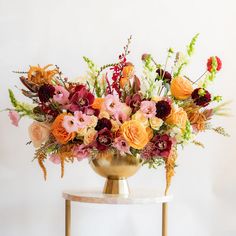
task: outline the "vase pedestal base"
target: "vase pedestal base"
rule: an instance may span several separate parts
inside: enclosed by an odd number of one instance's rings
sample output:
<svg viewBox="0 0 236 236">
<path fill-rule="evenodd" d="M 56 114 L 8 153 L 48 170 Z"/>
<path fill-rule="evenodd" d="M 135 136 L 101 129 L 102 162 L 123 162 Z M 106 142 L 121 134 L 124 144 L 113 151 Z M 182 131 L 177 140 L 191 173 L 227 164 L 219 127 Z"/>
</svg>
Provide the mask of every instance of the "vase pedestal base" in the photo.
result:
<svg viewBox="0 0 236 236">
<path fill-rule="evenodd" d="M 107 178 L 106 181 L 103 191 L 104 194 L 111 194 L 128 195 L 130 193 L 129 186 L 126 178 L 119 178 L 121 179 L 113 178 Z"/>
</svg>

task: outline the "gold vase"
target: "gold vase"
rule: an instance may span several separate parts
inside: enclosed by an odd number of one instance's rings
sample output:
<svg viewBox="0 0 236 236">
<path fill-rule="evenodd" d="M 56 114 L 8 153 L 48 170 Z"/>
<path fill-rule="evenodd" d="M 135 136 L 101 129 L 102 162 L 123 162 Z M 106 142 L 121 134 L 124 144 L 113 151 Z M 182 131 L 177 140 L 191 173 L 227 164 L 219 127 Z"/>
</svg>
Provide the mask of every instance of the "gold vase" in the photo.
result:
<svg viewBox="0 0 236 236">
<path fill-rule="evenodd" d="M 117 151 L 111 150 L 100 152 L 95 157 L 91 159 L 90 164 L 92 168 L 95 172 L 101 176 L 106 178 L 106 182 L 102 193 L 109 194 L 115 194 L 128 195 L 130 192 L 127 180 L 127 178 L 135 174 L 142 165 L 142 161 L 138 155 L 137 157 L 128 154 L 123 156 Z"/>
</svg>

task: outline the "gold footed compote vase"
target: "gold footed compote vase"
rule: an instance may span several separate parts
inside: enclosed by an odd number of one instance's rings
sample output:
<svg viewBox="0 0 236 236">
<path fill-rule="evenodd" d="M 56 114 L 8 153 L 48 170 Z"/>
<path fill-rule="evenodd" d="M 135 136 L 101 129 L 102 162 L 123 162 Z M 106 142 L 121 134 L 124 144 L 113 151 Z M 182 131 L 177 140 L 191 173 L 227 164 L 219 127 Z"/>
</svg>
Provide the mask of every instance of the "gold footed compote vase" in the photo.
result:
<svg viewBox="0 0 236 236">
<path fill-rule="evenodd" d="M 108 194 L 112 194 L 129 195 L 130 191 L 128 183 L 127 178 L 133 175 L 138 171 L 142 164 L 142 160 L 139 156 L 135 156 L 127 154 L 122 156 L 118 151 L 112 150 L 107 151 L 99 152 L 96 156 L 91 159 L 90 164 L 92 168 L 95 172 L 101 176 L 106 178 L 106 182 L 102 193 Z"/>
</svg>

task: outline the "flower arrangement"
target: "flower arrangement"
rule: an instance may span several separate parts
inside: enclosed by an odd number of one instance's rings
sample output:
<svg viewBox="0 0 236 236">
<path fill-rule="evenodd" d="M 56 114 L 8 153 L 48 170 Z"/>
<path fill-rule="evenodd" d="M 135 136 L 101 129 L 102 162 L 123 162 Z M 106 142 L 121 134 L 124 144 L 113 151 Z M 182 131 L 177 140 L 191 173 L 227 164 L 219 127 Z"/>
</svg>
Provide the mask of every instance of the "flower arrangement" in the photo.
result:
<svg viewBox="0 0 236 236">
<path fill-rule="evenodd" d="M 166 61 L 163 65 L 149 54 L 143 54 L 141 58 L 143 65 L 143 74 L 140 78 L 136 75 L 134 65 L 127 60 L 131 38 L 129 38 L 123 52 L 118 58 L 117 62 L 98 67 L 87 57 L 83 58 L 88 66 L 88 71 L 86 76 L 78 82 L 70 82 L 68 78 L 63 75 L 58 66 L 48 65 L 44 67 L 36 66 L 31 66 L 27 72 L 15 72 L 22 74 L 20 80 L 26 88 L 21 89 L 22 94 L 31 100 L 32 105 L 26 104 L 17 100 L 11 90 L 9 90 L 10 99 L 14 109 L 9 109 L 9 116 L 12 122 L 16 127 L 22 117 L 27 116 L 34 120 L 29 129 L 30 143 L 36 148 L 35 156 L 43 172 L 46 180 L 47 174 L 44 162 L 48 159 L 54 163 L 61 165 L 61 176 L 64 176 L 64 166 L 66 162 L 72 162 L 76 159 L 80 161 L 89 157 L 95 158 L 97 153 L 112 149 L 119 151 L 123 155 L 130 154 L 134 156 L 139 155 L 143 160 L 143 164 L 148 164 L 150 168 L 165 165 L 166 171 L 166 193 L 169 188 L 176 164 L 177 148 L 190 143 L 203 147 L 203 144 L 195 139 L 198 133 L 208 130 L 212 130 L 226 136 L 228 135 L 222 127 L 213 127 L 210 122 L 211 118 L 215 115 L 223 115 L 226 103 L 214 105 L 222 100 L 221 96 L 211 94 L 208 90 L 222 66 L 221 60 L 216 56 L 211 56 L 206 63 L 206 70 L 202 76 L 197 79 L 191 79 L 184 74 L 184 70 L 193 54 L 198 34 L 196 34 L 187 47 L 186 53 L 175 52 L 172 48 L 168 49 Z"/>
</svg>

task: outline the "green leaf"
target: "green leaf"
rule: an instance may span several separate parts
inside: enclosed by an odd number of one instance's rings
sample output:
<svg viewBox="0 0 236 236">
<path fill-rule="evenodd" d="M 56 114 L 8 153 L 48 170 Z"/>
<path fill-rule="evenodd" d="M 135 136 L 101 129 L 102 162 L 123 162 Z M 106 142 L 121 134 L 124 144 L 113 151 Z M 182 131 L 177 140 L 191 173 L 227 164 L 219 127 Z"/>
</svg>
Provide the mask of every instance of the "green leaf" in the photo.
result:
<svg viewBox="0 0 236 236">
<path fill-rule="evenodd" d="M 187 44 L 187 53 L 189 57 L 192 56 L 195 50 L 196 41 L 197 41 L 199 34 L 198 32 L 192 39 L 190 43 L 189 44 L 188 46 Z"/>
</svg>

